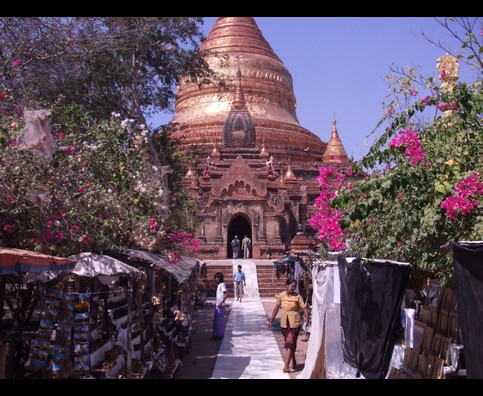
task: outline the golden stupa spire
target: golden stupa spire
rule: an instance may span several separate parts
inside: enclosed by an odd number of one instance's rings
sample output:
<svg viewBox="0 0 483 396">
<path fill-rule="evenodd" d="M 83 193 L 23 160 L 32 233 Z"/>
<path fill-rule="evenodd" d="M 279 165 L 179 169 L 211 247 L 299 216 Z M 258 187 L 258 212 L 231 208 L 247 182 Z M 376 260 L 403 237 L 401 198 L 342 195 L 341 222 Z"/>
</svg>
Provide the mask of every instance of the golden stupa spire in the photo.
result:
<svg viewBox="0 0 483 396">
<path fill-rule="evenodd" d="M 238 67 L 237 74 L 236 72 L 237 81 L 236 83 L 234 96 L 233 105 L 235 109 L 240 110 L 245 106 L 245 100 L 241 83 L 241 74 L 239 57 L 237 57 Z"/>
<path fill-rule="evenodd" d="M 339 136 L 336 124 L 335 113 L 334 116 L 332 131 L 330 139 L 328 143 L 322 159 L 324 163 L 334 163 L 345 164 L 349 161 L 344 147 Z"/>
<path fill-rule="evenodd" d="M 265 139 L 263 139 L 261 150 L 259 155 L 261 156 L 259 157 L 268 157 L 269 155 L 268 151 L 266 150 L 265 143 Z"/>
<path fill-rule="evenodd" d="M 288 161 L 288 166 L 287 171 L 285 174 L 285 179 L 288 181 L 292 180 L 296 180 L 296 177 L 292 169 L 292 165 L 291 154 L 289 154 Z"/>
</svg>

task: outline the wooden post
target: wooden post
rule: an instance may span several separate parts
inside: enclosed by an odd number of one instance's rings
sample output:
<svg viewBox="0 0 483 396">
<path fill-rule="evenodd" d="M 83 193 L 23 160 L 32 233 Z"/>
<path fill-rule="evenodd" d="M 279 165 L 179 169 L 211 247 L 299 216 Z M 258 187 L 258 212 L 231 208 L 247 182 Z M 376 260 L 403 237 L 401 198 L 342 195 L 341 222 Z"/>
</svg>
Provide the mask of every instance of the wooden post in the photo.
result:
<svg viewBox="0 0 483 396">
<path fill-rule="evenodd" d="M 0 322 L 2 321 L 4 313 L 4 308 L 3 310 L 4 304 L 5 293 L 6 283 L 6 276 L 0 276 Z"/>
<path fill-rule="evenodd" d="M 131 380 L 132 374 L 132 323 L 133 301 L 133 281 L 131 276 L 128 276 L 127 288 L 126 292 L 127 292 L 128 309 L 127 328 L 127 348 L 126 371 L 126 377 Z"/>
</svg>

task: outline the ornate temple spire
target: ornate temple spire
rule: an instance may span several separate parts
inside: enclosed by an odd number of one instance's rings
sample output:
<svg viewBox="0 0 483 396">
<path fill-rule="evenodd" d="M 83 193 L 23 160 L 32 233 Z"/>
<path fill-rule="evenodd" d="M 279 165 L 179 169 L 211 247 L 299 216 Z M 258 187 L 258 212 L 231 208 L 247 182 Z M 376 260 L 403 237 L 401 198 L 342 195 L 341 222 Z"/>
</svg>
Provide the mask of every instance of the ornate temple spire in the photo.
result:
<svg viewBox="0 0 483 396">
<path fill-rule="evenodd" d="M 245 100 L 241 82 L 241 73 L 239 59 L 237 56 L 238 67 L 237 74 L 236 72 L 237 81 L 235 87 L 235 91 L 234 96 L 233 105 L 235 109 L 240 110 L 244 108 L 246 103 Z"/>
<path fill-rule="evenodd" d="M 291 155 L 289 154 L 288 162 L 288 166 L 287 171 L 285 174 L 285 180 L 290 181 L 296 180 L 296 177 L 292 169 L 292 164 Z"/>
<path fill-rule="evenodd" d="M 196 175 L 195 170 L 194 172 L 190 164 L 188 167 L 188 168 L 187 172 L 184 177 L 183 184 L 187 187 L 191 189 L 195 188 L 196 189 L 198 188 L 196 184 Z"/>
<path fill-rule="evenodd" d="M 252 117 L 247 109 L 245 100 L 241 84 L 241 73 L 240 69 L 239 58 L 237 58 L 238 62 L 237 77 L 237 81 L 235 85 L 235 91 L 231 109 L 225 121 L 223 132 L 223 138 L 224 146 L 255 147 L 255 128 Z"/>
<path fill-rule="evenodd" d="M 335 114 L 334 117 L 332 131 L 331 136 L 322 159 L 324 163 L 335 163 L 344 165 L 348 163 L 349 160 L 344 147 L 339 136 L 336 125 Z"/>
<path fill-rule="evenodd" d="M 217 160 L 219 160 L 221 156 L 221 155 L 218 149 L 217 150 L 217 145 L 216 141 L 215 141 L 213 149 L 211 153 L 211 157 Z"/>
<path fill-rule="evenodd" d="M 265 139 L 263 139 L 261 150 L 260 154 L 259 154 L 261 158 L 269 157 L 269 154 L 267 150 L 266 151 L 265 143 Z"/>
</svg>

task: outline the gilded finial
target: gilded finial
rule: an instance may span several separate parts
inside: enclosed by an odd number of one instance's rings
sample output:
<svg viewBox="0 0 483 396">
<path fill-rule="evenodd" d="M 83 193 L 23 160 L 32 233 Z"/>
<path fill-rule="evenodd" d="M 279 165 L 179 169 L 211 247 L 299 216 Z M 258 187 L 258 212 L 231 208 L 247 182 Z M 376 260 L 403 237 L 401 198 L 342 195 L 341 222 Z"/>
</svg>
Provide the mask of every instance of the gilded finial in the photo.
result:
<svg viewBox="0 0 483 396">
<path fill-rule="evenodd" d="M 233 105 L 237 110 L 242 110 L 245 105 L 245 100 L 242 88 L 241 81 L 241 74 L 239 58 L 237 55 L 238 69 L 236 75 L 237 79 L 234 96 Z"/>
</svg>

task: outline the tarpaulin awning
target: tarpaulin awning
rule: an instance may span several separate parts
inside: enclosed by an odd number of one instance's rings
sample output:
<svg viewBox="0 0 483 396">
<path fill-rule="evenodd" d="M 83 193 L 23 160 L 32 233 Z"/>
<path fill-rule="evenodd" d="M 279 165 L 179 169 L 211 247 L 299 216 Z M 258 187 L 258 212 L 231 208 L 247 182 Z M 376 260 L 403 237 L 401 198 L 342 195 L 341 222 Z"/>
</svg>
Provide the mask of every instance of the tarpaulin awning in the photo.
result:
<svg viewBox="0 0 483 396">
<path fill-rule="evenodd" d="M 75 265 L 74 261 L 68 258 L 64 258 L 26 250 L 11 248 L 0 248 L 0 275 L 6 275 L 15 272 L 31 272 L 56 271 L 63 271 L 73 269 Z"/>
<path fill-rule="evenodd" d="M 180 261 L 175 264 L 169 263 L 162 255 L 145 251 L 132 249 L 126 249 L 121 251 L 116 252 L 116 255 L 120 255 L 125 257 L 129 260 L 139 260 L 144 261 L 151 265 L 157 269 L 164 270 L 174 277 L 178 283 L 186 282 L 190 277 L 193 269 L 199 264 L 199 260 L 195 258 L 187 256 L 181 256 Z"/>
<path fill-rule="evenodd" d="M 276 265 L 283 265 L 287 263 L 291 263 L 292 264 L 296 262 L 297 261 L 295 257 L 291 256 L 290 256 L 277 260 L 276 260 L 272 262 Z"/>
<path fill-rule="evenodd" d="M 71 270 L 69 272 L 82 277 L 98 277 L 101 282 L 106 284 L 116 280 L 120 276 L 124 275 L 126 276 L 139 277 L 144 275 L 144 272 L 138 269 L 112 257 L 105 255 L 98 254 L 90 252 L 84 252 L 78 254 L 69 256 L 70 259 L 73 260 L 75 267 Z M 28 282 L 39 281 L 46 282 L 51 280 L 60 275 L 61 271 L 46 271 L 40 274 L 31 274 L 26 276 L 25 281 Z"/>
<path fill-rule="evenodd" d="M 85 252 L 68 257 L 76 262 L 75 268 L 71 272 L 79 276 L 90 277 L 94 277 L 100 275 L 106 276 L 127 275 L 135 277 L 143 276 L 144 272 L 138 269 L 112 257 L 105 255 L 97 254 L 89 252 Z"/>
</svg>

